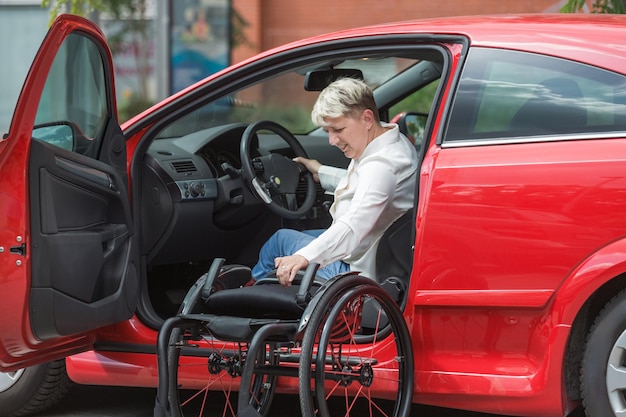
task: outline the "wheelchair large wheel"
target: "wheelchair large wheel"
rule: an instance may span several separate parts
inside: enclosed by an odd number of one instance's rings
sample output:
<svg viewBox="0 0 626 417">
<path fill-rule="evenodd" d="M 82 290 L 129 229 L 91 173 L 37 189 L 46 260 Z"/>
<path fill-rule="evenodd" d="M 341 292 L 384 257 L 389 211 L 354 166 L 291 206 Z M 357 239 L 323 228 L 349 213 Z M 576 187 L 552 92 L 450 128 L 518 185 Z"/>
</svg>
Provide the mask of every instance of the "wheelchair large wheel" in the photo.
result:
<svg viewBox="0 0 626 417">
<path fill-rule="evenodd" d="M 317 304 L 304 333 L 302 344 L 302 355 L 299 367 L 299 386 L 302 417 L 329 416 L 329 407 L 345 416 L 389 416 L 400 417 L 409 415 L 412 403 L 413 389 L 413 360 L 410 336 L 402 314 L 397 305 L 381 287 L 366 278 L 352 276 L 339 279 L 333 286 L 335 290 L 326 292 Z"/>
<path fill-rule="evenodd" d="M 260 351 L 256 358 L 246 357 L 247 345 L 240 343 L 216 341 L 208 337 L 190 337 L 189 331 L 175 329 L 172 334 L 168 351 L 169 376 L 168 387 L 171 415 L 175 417 L 195 417 L 219 415 L 236 417 L 238 409 L 237 402 L 241 379 L 241 373 L 246 361 L 254 360 L 257 365 L 275 365 L 278 358 L 272 354 L 271 346 Z M 261 415 L 267 415 L 272 401 L 275 389 L 275 376 L 262 374 L 254 374 L 249 387 L 249 405 Z M 196 331 L 191 329 L 192 334 Z"/>
</svg>

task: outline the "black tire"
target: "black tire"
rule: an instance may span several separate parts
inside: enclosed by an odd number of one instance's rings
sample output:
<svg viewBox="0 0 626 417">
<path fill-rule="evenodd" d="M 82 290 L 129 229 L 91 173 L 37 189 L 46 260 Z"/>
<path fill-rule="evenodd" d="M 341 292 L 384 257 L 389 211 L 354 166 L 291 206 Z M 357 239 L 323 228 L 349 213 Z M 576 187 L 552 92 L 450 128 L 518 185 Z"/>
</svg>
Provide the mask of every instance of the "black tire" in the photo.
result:
<svg viewBox="0 0 626 417">
<path fill-rule="evenodd" d="M 582 396 L 585 412 L 588 417 L 611 417 L 624 414 L 626 410 L 626 289 L 619 293 L 608 303 L 597 317 L 588 335 L 584 356 L 581 368 L 581 384 Z"/>
<path fill-rule="evenodd" d="M 299 389 L 302 417 L 324 416 L 330 416 L 328 403 L 334 395 L 340 398 L 332 404 L 332 409 L 345 416 L 382 415 L 397 417 L 409 416 L 411 410 L 413 393 L 413 355 L 410 336 L 402 314 L 397 305 L 380 286 L 365 278 L 359 277 L 346 277 L 337 281 L 338 287 L 324 294 L 311 317 L 304 334 L 302 344 L 302 355 L 299 367 Z M 387 322 L 387 326 L 363 327 L 365 306 L 378 315 L 377 323 Z M 395 393 L 390 401 L 375 398 L 381 385 L 392 387 Z M 377 357 L 378 349 L 385 344 L 384 356 Z"/>
<path fill-rule="evenodd" d="M 241 354 L 239 343 L 227 343 L 219 342 L 219 347 L 211 348 L 211 338 L 206 338 L 209 347 L 198 348 L 193 341 L 184 340 L 182 329 L 175 329 L 172 333 L 167 355 L 169 379 L 168 383 L 169 401 L 173 417 L 196 417 L 214 415 L 230 416 L 236 417 L 238 408 L 238 385 L 241 380 L 239 373 L 244 365 L 240 360 Z M 264 417 L 268 414 L 274 396 L 276 376 L 256 374 L 252 378 L 249 390 L 250 404 L 254 410 Z M 179 372 L 191 371 L 194 375 L 207 374 L 201 385 L 191 388 L 185 386 L 179 380 Z M 276 364 L 277 356 L 271 356 L 266 359 L 265 349 L 261 349 L 262 356 L 257 360 L 272 365 Z M 215 373 L 208 375 L 207 370 L 211 365 Z M 181 358 L 186 361 L 181 366 Z M 226 362 L 231 365 L 223 366 Z"/>
<path fill-rule="evenodd" d="M 58 403 L 68 392 L 72 385 L 66 372 L 65 359 L 55 361 L 26 368 L 10 374 L 4 374 L 0 376 L 5 381 L 0 388 L 0 417 L 14 417 L 31 415 L 42 411 Z"/>
</svg>

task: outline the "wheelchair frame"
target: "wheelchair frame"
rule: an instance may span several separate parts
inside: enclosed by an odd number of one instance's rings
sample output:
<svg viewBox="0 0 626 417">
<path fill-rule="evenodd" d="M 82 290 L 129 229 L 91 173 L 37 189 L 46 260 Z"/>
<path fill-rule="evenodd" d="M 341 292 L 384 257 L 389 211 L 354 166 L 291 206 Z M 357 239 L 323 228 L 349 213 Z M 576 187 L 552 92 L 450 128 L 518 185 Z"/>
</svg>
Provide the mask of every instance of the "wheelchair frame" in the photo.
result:
<svg viewBox="0 0 626 417">
<path fill-rule="evenodd" d="M 399 305 L 377 282 L 354 273 L 343 274 L 321 284 L 314 278 L 319 265 L 311 264 L 296 284 L 289 291 L 270 278 L 244 290 L 240 288 L 220 290 L 221 294 L 236 303 L 244 295 L 253 298 L 262 291 L 285 302 L 300 316 L 252 308 L 254 314 L 223 315 L 218 312 L 203 312 L 213 293 L 214 283 L 222 269 L 225 259 L 216 259 L 208 272 L 189 290 L 178 315 L 166 320 L 159 333 L 157 346 L 159 381 L 154 417 L 185 417 L 203 415 L 216 401 L 206 402 L 209 391 L 223 391 L 225 398 L 222 414 L 250 417 L 268 415 L 275 391 L 293 392 L 296 379 L 302 416 L 330 416 L 329 402 L 338 399 L 331 407 L 343 409 L 344 415 L 379 415 L 400 417 L 409 415 L 413 396 L 413 355 L 410 335 Z M 179 381 L 179 375 L 184 375 L 186 366 L 203 366 L 207 381 L 195 381 L 191 384 L 198 392 L 190 397 L 191 402 L 197 400 L 200 404 L 195 411 L 186 411 L 187 403 L 181 390 L 191 388 Z M 238 389 L 237 407 L 234 403 L 233 387 Z"/>
</svg>

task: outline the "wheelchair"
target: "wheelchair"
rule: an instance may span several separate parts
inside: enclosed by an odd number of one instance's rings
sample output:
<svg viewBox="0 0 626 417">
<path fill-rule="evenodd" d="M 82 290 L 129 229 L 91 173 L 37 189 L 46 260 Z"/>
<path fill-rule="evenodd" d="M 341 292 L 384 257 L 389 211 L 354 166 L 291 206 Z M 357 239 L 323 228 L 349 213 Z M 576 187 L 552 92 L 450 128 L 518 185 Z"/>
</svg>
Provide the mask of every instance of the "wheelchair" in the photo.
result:
<svg viewBox="0 0 626 417">
<path fill-rule="evenodd" d="M 225 260 L 218 258 L 188 292 L 177 315 L 166 320 L 159 333 L 157 346 L 159 381 L 154 417 L 183 417 L 213 415 L 249 417 L 267 416 L 276 393 L 299 394 L 301 416 L 330 416 L 332 412 L 347 416 L 375 415 L 400 417 L 409 416 L 414 392 L 414 361 L 410 335 L 401 310 L 406 291 L 398 280 L 388 279 L 382 284 L 351 271 L 324 282 L 314 276 L 319 266 L 313 263 L 295 279 L 293 286 L 283 288 L 274 277 L 260 280 L 253 286 L 237 286 L 250 278 L 249 268 L 241 266 L 224 266 Z M 227 282 L 226 288 L 218 288 L 217 284 Z"/>
</svg>

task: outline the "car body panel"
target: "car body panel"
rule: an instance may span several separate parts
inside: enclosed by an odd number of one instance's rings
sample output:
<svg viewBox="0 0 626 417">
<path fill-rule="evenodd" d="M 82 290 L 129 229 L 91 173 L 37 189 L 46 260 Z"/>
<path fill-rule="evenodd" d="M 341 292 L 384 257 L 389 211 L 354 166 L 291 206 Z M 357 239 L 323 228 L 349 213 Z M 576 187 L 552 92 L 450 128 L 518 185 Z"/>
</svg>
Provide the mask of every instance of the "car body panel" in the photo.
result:
<svg viewBox="0 0 626 417">
<path fill-rule="evenodd" d="M 443 149 L 437 152 L 437 158 L 424 191 L 429 196 L 428 208 L 423 219 L 425 227 L 417 244 L 422 249 L 416 266 L 421 272 L 417 278 L 417 287 L 432 290 L 490 290 L 555 291 L 571 271 L 571 266 L 587 256 L 589 247 L 600 247 L 622 236 L 626 227 L 626 220 L 611 218 L 616 208 L 621 206 L 621 195 L 626 185 L 626 178 L 618 174 L 625 161 L 626 140 L 612 139 L 486 146 Z M 499 250 L 480 254 L 481 248 L 491 246 L 495 241 Z M 467 231 L 472 231 L 473 247 L 467 247 Z M 450 221 L 464 216 L 470 218 L 472 223 Z M 509 270 L 494 269 L 492 265 L 509 265 Z M 498 176 L 493 175 L 495 165 L 498 170 Z M 481 259 L 481 264 L 476 266 L 475 259 Z M 554 259 L 553 265 L 543 259 Z M 531 305 L 518 307 L 543 307 Z"/>
<path fill-rule="evenodd" d="M 42 45 L 25 82 L 10 128 L 0 143 L 0 169 L 3 180 L 0 186 L 0 227 L 2 231 L 0 275 L 2 279 L 3 320 L 0 326 L 0 366 L 4 369 L 14 369 L 59 358 L 92 347 L 95 329 L 130 317 L 136 304 L 137 288 L 132 242 L 133 228 L 126 191 L 125 148 L 117 122 L 111 57 L 103 33 L 89 20 L 67 15 L 55 21 Z M 104 139 L 100 150 L 86 150 L 100 140 L 91 135 L 90 115 L 80 113 L 61 101 L 90 94 L 86 79 L 66 79 L 64 65 L 82 61 L 84 52 L 93 56 L 93 74 L 102 78 L 100 94 L 99 103 L 91 96 L 96 106 L 108 116 L 101 120 L 100 134 Z M 60 119 L 65 111 L 82 119 L 82 128 Z M 56 135 L 72 134 L 72 143 L 57 141 Z M 82 81 L 79 89 L 70 85 L 57 89 L 63 82 Z M 86 74 L 88 67 L 82 62 L 79 67 Z M 73 146 L 74 152 L 67 150 L 63 146 Z"/>
<path fill-rule="evenodd" d="M 130 176 L 133 219 L 146 219 L 140 205 L 151 197 L 156 203 L 176 182 L 157 177 L 146 195 L 140 182 L 149 159 L 154 169 L 168 161 L 147 158 L 153 138 L 180 114 L 227 95 L 313 55 L 334 57 L 348 51 L 400 46 L 409 50 L 429 47 L 445 56 L 420 155 L 419 194 L 417 198 L 413 266 L 404 315 L 413 340 L 415 364 L 415 402 L 493 413 L 548 417 L 565 416 L 580 400 L 577 377 L 580 349 L 594 313 L 619 288 L 626 270 L 626 217 L 620 214 L 626 201 L 626 134 L 620 131 L 495 137 L 469 142 L 446 140 L 453 107 L 473 49 L 508 50 L 552 57 L 622 76 L 626 73 L 626 58 L 623 41 L 608 42 L 624 29 L 626 19 L 616 16 L 532 15 L 442 18 L 341 31 L 296 42 L 267 51 L 209 77 L 168 98 L 123 124 L 128 159 L 125 167 Z M 11 323 L 0 322 L 1 362 L 8 368 L 30 363 L 38 350 L 43 352 L 39 360 L 47 360 L 93 346 L 93 350 L 67 357 L 68 374 L 78 383 L 153 387 L 157 385 L 155 345 L 161 316 L 153 312 L 148 290 L 140 292 L 138 312 L 123 322 L 131 309 L 98 329 L 95 336 L 84 328 L 58 340 L 39 341 L 20 319 L 28 314 L 29 263 L 20 268 L 0 262 L 2 292 L 16 298 L 9 303 Z M 7 221 L 0 226 L 0 247 L 12 248 L 18 235 L 29 237 L 27 177 L 24 171 L 35 114 L 24 101 L 20 103 L 24 119 L 14 119 L 21 139 L 0 141 L 0 167 L 18 191 L 0 188 L 0 212 Z M 158 250 L 170 244 L 186 254 L 195 252 L 184 246 L 186 235 L 208 225 L 190 222 L 182 234 L 143 250 L 144 262 L 153 266 L 169 258 Z M 195 206 L 179 201 L 171 203 L 181 210 L 159 226 L 173 225 L 184 216 L 199 218 L 213 202 Z M 123 173 L 53 150 L 56 160 L 61 159 L 122 178 Z M 297 392 L 297 381 L 279 379 L 280 392 Z M 166 153 L 183 142 L 177 138 L 157 149 Z M 313 141 L 320 138 L 309 132 L 300 138 Z M 129 305 L 135 298 L 131 287 L 126 296 Z M 256 217 L 251 229 L 267 219 Z M 13 260 L 18 256 L 6 252 L 0 255 Z M 8 158 L 10 147 L 20 158 Z M 189 375 L 187 383 L 197 383 L 195 375 Z M 42 71 L 42 63 L 32 71 Z"/>
<path fill-rule="evenodd" d="M 449 100 L 453 93 L 465 52 L 460 45 L 451 47 L 451 75 L 440 96 L 441 104 L 434 116 L 428 149 L 422 162 L 419 204 L 417 208 L 415 255 L 410 292 L 412 308 L 404 313 L 415 343 L 417 402 L 492 413 L 506 412 L 513 415 L 562 416 L 575 408 L 576 401 L 567 399 L 561 359 L 566 352 L 572 323 L 589 297 L 605 283 L 626 270 L 626 266 L 619 262 L 619 244 L 611 249 L 602 247 L 602 243 L 620 238 L 626 225 L 605 218 L 597 202 L 611 200 L 614 190 L 624 190 L 624 177 L 614 175 L 623 162 L 623 140 L 567 142 L 565 149 L 561 143 L 510 145 L 510 151 L 503 145 L 454 148 L 441 146 Z M 575 60 L 594 60 L 594 64 L 612 70 L 623 68 L 626 63 L 615 48 L 605 43 L 591 47 L 581 44 L 578 35 L 567 36 L 569 25 L 548 28 L 544 23 L 554 22 L 558 18 L 540 16 L 504 18 L 445 19 L 340 32 L 285 46 L 256 57 L 255 61 L 308 46 L 310 42 L 331 44 L 341 39 L 427 33 L 437 26 L 437 32 L 469 40 L 470 45 L 530 51 Z M 92 352 L 68 358 L 68 368 L 73 378 L 85 383 L 97 383 L 101 377 L 95 369 L 86 371 Z M 515 237 L 502 240 L 491 261 L 476 266 L 472 261 L 480 255 L 480 248 L 491 243 L 504 233 Z M 560 191 L 552 190 L 548 196 L 542 185 L 560 183 L 563 216 L 555 218 L 546 214 L 555 208 L 545 206 Z M 595 265 L 579 272 L 571 268 L 535 269 L 535 265 L 555 256 L 559 258 L 558 265 Z M 603 37 L 596 24 L 586 25 L 583 19 L 572 17 L 586 37 L 599 40 Z M 576 184 L 574 195 L 568 171 L 576 172 L 591 168 L 586 184 Z M 131 367 L 123 380 L 130 385 L 150 383 Z M 107 360 L 119 361 L 115 366 L 124 366 L 125 353 L 106 352 Z M 587 231 L 585 221 L 608 223 L 611 228 Z M 601 272 L 604 256 L 616 257 L 614 265 Z M 490 265 L 501 264 L 503 257 L 510 266 L 505 271 L 489 269 Z M 190 87 L 190 92 L 217 78 L 224 77 L 222 73 Z M 125 126 L 133 132 L 144 118 L 140 116 Z M 598 246 L 596 254 L 584 252 L 591 239 Z M 495 165 L 506 171 L 502 177 L 488 174 Z M 622 20 L 607 17 L 607 27 L 624 24 Z M 464 232 L 477 230 L 483 233 L 464 239 Z M 143 355 L 143 365 L 151 369 L 155 363 Z M 467 217 L 469 212 L 472 222 L 451 221 Z M 552 241 L 548 253 L 542 244 L 547 240 Z M 553 171 L 563 173 L 561 177 L 553 178 Z M 111 342 L 118 344 L 121 338 L 113 336 Z M 587 285 L 584 292 L 580 289 L 583 279 Z M 511 30 L 511 24 L 520 26 L 520 30 Z M 246 67 L 252 61 L 234 67 Z M 510 184 L 528 184 L 512 188 Z M 589 196 L 590 190 L 601 194 Z"/>
</svg>

